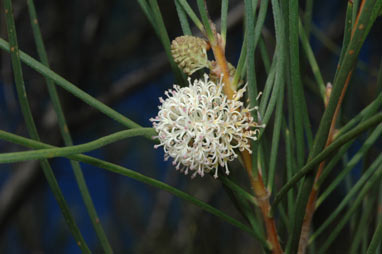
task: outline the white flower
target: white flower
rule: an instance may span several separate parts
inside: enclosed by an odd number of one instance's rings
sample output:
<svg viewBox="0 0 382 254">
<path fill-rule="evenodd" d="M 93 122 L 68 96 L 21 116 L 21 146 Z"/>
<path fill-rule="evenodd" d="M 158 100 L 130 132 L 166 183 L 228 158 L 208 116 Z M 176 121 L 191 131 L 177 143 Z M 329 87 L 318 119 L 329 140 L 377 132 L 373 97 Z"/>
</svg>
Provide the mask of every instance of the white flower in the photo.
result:
<svg viewBox="0 0 382 254">
<path fill-rule="evenodd" d="M 229 174 L 227 162 L 233 160 L 238 156 L 235 151 L 236 148 L 242 151 L 245 149 L 251 152 L 250 145 L 248 139 L 257 140 L 258 128 L 263 126 L 256 123 L 250 113 L 251 110 L 255 110 L 258 108 L 250 109 L 240 101 L 245 91 L 245 87 L 236 92 L 232 100 L 228 99 L 223 92 L 223 83 L 216 84 L 208 80 L 208 75 L 205 74 L 204 80 L 194 80 L 192 85 L 190 77 L 188 80 L 190 86 L 181 88 L 180 86 L 174 84 L 174 88 L 165 92 L 167 99 L 159 98 L 162 105 L 159 106 L 159 112 L 157 117 L 150 119 L 158 135 L 153 138 L 159 138 L 160 144 L 154 147 L 163 146 L 165 153 L 165 160 L 172 156 L 174 165 L 186 174 L 190 171 L 194 171 L 192 178 L 198 174 L 202 176 L 214 169 L 215 171 L 214 177 L 218 178 L 218 165 L 225 167 L 226 174 Z"/>
</svg>

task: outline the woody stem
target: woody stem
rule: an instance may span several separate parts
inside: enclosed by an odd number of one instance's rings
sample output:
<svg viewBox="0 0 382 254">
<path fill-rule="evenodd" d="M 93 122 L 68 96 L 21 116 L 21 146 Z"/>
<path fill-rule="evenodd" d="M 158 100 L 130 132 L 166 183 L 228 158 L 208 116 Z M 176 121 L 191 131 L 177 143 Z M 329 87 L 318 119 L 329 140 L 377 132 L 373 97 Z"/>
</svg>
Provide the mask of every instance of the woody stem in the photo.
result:
<svg viewBox="0 0 382 254">
<path fill-rule="evenodd" d="M 284 253 L 279 243 L 275 221 L 270 211 L 269 194 L 263 182 L 261 174 L 254 174 L 252 170 L 252 159 L 250 153 L 245 150 L 241 153 L 245 166 L 246 170 L 250 180 L 250 182 L 256 197 L 258 205 L 261 211 L 265 225 L 267 234 L 267 240 L 271 244 L 272 254 L 279 254 Z M 224 48 L 218 38 L 216 38 L 214 43 L 211 43 L 211 47 L 214 54 L 217 65 L 223 75 L 224 88 L 224 92 L 229 99 L 232 99 L 234 94 L 234 90 L 232 89 L 229 71 L 227 61 L 225 57 Z"/>
</svg>

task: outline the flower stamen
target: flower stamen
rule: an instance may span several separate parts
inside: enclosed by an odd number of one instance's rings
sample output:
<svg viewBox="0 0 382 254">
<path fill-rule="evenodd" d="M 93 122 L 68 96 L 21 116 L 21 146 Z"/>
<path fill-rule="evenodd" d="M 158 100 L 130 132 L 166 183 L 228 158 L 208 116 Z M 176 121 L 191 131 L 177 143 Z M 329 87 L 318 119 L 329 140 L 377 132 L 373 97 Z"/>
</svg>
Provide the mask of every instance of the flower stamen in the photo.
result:
<svg viewBox="0 0 382 254">
<path fill-rule="evenodd" d="M 257 107 L 252 108 L 244 107 L 244 103 L 239 100 L 244 96 L 246 86 L 236 92 L 232 100 L 228 99 L 222 89 L 223 85 L 222 80 L 217 84 L 211 81 L 206 74 L 203 80 L 196 80 L 192 83 L 190 77 L 188 80 L 190 86 L 181 88 L 176 85 L 171 89 L 165 92 L 166 99 L 160 98 L 159 112 L 157 117 L 149 119 L 153 122 L 153 126 L 157 132 L 160 144 L 153 147 L 157 148 L 163 145 L 165 153 L 165 160 L 171 157 L 176 168 L 187 175 L 189 171 L 193 172 L 191 176 L 193 178 L 197 175 L 203 176 L 213 170 L 215 170 L 214 177 L 218 178 L 218 166 L 225 167 L 225 173 L 229 175 L 228 162 L 238 157 L 236 153 L 235 149 L 242 151 L 246 150 L 251 153 L 250 145 L 248 139 L 256 140 L 259 133 L 259 129 L 264 126 L 254 121 L 249 112 L 254 110 L 257 111 Z"/>
</svg>

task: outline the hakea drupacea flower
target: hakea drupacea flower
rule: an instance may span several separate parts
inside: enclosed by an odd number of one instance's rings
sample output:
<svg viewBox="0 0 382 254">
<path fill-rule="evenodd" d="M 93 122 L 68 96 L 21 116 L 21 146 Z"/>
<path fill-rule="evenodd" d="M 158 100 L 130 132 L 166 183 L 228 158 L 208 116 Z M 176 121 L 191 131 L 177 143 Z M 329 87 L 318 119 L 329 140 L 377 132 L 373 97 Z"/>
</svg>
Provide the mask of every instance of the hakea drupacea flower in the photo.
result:
<svg viewBox="0 0 382 254">
<path fill-rule="evenodd" d="M 243 102 L 239 100 L 243 97 L 246 86 L 237 91 L 232 99 L 228 99 L 223 92 L 223 85 L 221 81 L 217 84 L 209 80 L 208 75 L 205 74 L 204 79 L 196 80 L 192 83 L 190 78 L 188 79 L 189 87 L 181 87 L 176 85 L 171 89 L 165 92 L 167 99 L 159 98 L 160 103 L 158 116 L 151 119 L 154 128 L 159 135 L 153 138 L 158 138 L 160 142 L 155 148 L 163 146 L 165 154 L 165 160 L 171 157 L 176 168 L 187 174 L 191 171 L 194 178 L 198 173 L 201 176 L 215 169 L 214 178 L 218 178 L 218 167 L 221 166 L 225 168 L 225 173 L 230 174 L 227 163 L 238 157 L 236 149 L 240 151 L 248 150 L 251 153 L 249 139 L 256 140 L 259 132 L 259 128 L 265 127 L 255 122 L 249 111 L 257 110 L 256 107 L 252 109 L 245 107 Z"/>
</svg>

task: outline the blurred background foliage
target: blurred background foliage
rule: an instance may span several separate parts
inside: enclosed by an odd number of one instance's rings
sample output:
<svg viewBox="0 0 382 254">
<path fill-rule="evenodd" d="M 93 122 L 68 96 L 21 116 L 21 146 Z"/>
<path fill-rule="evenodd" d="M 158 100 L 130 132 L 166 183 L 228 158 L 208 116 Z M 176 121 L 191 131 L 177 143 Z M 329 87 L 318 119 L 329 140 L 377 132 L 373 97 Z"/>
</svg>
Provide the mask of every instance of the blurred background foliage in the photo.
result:
<svg viewBox="0 0 382 254">
<path fill-rule="evenodd" d="M 173 84 L 174 80 L 164 51 L 152 28 L 136 1 L 116 0 L 63 0 L 47 1 L 39 0 L 35 2 L 42 31 L 52 69 L 84 90 L 143 126 L 150 126 L 149 118 L 155 116 L 159 102 L 158 97 Z M 115 253 L 255 253 L 256 242 L 247 234 L 190 204 L 181 201 L 166 192 L 92 166 L 82 164 L 84 174 L 101 220 Z M 38 163 L 32 162 L 0 165 L 0 253 L 81 253 L 64 222 L 57 204 L 43 176 Z M 89 154 L 127 167 L 175 186 L 242 220 L 220 183 L 207 177 L 191 180 L 175 171 L 171 164 L 163 162 L 162 151 L 152 149 L 153 144 L 141 138 L 134 138 L 112 144 Z M 339 46 L 342 42 L 346 5 L 346 1 L 323 0 L 314 2 L 312 29 L 310 40 L 326 83 L 332 80 L 338 60 Z M 354 73 L 344 104 L 341 118 L 345 123 L 375 98 L 377 74 L 382 52 L 381 35 L 381 23 L 378 19 L 360 54 L 359 68 Z M 121 129 L 120 126 L 60 88 L 58 90 L 75 144 L 83 143 Z M 53 109 L 49 101 L 43 77 L 24 65 L 24 77 L 33 113 L 43 142 L 63 146 Z M 18 105 L 14 88 L 9 54 L 0 50 L 0 129 L 27 137 L 24 123 Z M 60 185 L 89 246 L 96 254 L 100 248 L 81 198 L 68 160 L 59 158 L 51 160 Z M 244 9 L 242 1 L 232 0 L 229 7 L 229 27 L 227 39 L 227 59 L 236 66 L 242 42 Z M 13 0 L 20 49 L 38 59 L 25 0 Z M 303 60 L 301 64 L 305 89 L 312 126 L 317 126 L 323 109 L 309 66 Z M 162 0 L 159 2 L 171 40 L 182 34 L 173 0 Z M 269 55 L 273 52 L 275 44 L 273 24 L 269 8 L 263 35 Z M 315 222 L 319 223 L 329 214 L 331 202 L 338 202 L 336 196 L 342 197 L 341 186 L 325 205 L 316 213 Z M 210 0 L 208 4 L 212 19 L 217 20 L 220 14 L 220 1 Z M 262 86 L 266 78 L 264 64 L 259 60 L 256 66 L 258 83 Z M 0 152 L 20 151 L 25 148 L 0 142 Z M 1 38 L 7 38 L 4 18 L 1 14 L 0 32 Z M 368 154 L 372 157 L 382 150 L 380 141 Z M 354 169 L 352 174 L 355 179 L 360 175 L 359 167 Z M 279 152 L 280 161 L 284 160 L 283 150 Z M 273 129 L 269 128 L 265 135 L 271 135 Z M 341 245 L 347 241 L 336 241 Z M 357 151 L 357 143 L 352 150 Z M 304 10 L 303 2 L 300 7 Z"/>
</svg>

